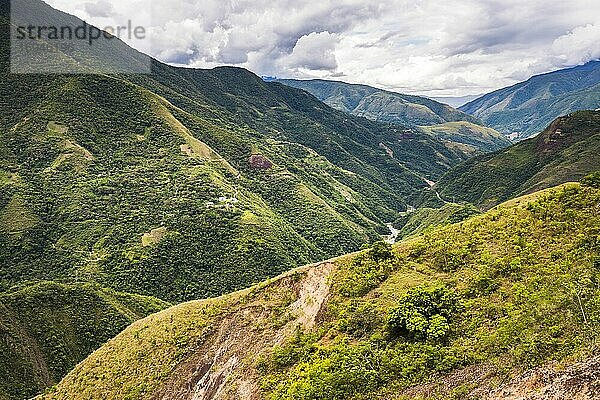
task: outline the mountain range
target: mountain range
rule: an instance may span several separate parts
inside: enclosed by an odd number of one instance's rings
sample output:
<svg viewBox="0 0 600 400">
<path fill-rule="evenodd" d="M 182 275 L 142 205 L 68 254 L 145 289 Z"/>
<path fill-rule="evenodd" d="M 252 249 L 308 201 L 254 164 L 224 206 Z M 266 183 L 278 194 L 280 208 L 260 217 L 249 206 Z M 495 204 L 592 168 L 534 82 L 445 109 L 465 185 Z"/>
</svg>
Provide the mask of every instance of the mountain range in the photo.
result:
<svg viewBox="0 0 600 400">
<path fill-rule="evenodd" d="M 305 90 L 330 106 L 334 108 L 356 116 L 364 117 L 370 120 L 401 125 L 415 128 L 471 154 L 498 150 L 509 145 L 508 141 L 500 134 L 493 129 L 482 126 L 481 121 L 452 107 L 429 98 L 392 92 L 365 85 L 349 84 L 344 82 L 325 80 L 310 80 L 276 79 L 274 81 L 293 87 Z"/>
<path fill-rule="evenodd" d="M 301 265 L 354 251 L 381 238 L 388 230 L 385 224 L 407 209 L 408 197 L 469 156 L 467 152 L 412 128 L 367 120 L 334 110 L 306 92 L 277 83 L 266 83 L 246 69 L 224 67 L 208 70 L 177 68 L 150 59 L 153 74 L 10 74 L 9 11 L 4 1 L 1 8 L 0 68 L 0 266 L 0 307 L 3 311 L 0 347 L 8 362 L 1 372 L 0 398 L 29 398 L 56 382 L 92 350 L 134 320 L 173 303 L 224 294 L 245 287 Z M 102 43 L 80 58 L 86 68 L 105 67 L 110 55 L 143 65 L 148 59 L 116 39 Z M 80 24 L 79 20 L 38 1 L 26 0 L 32 16 L 42 21 L 56 21 L 56 26 Z M 55 305 L 47 299 L 71 297 L 75 302 Z M 53 308 L 58 314 L 35 313 L 36 306 Z M 58 54 L 53 62 L 74 61 L 68 54 Z"/>
<path fill-rule="evenodd" d="M 596 109 L 600 107 L 600 61 L 590 61 L 585 64 L 540 75 L 536 75 L 525 81 L 506 88 L 500 89 L 485 95 L 462 106 L 458 109 L 479 119 L 489 126 L 505 134 L 513 140 L 521 140 L 532 136 L 541 131 L 556 118 L 562 115 L 579 110 Z"/>
<path fill-rule="evenodd" d="M 507 394 L 544 386 L 564 399 L 593 386 L 588 371 L 600 370 L 593 348 L 600 330 L 599 214 L 598 111 L 578 111 L 560 117 L 537 137 L 514 145 L 480 119 L 433 100 L 333 81 L 266 81 L 242 68 L 189 69 L 163 64 L 113 39 L 69 53 L 59 47 L 47 58 L 24 59 L 27 74 L 11 74 L 9 3 L 0 3 L 0 363 L 0 400 L 43 399 L 410 399 L 471 398 L 498 399 Z M 28 16 L 45 25 L 77 25 L 83 22 L 38 0 L 21 0 Z M 536 367 L 542 376 L 570 375 L 561 385 L 530 377 Z M 67 67 L 83 73 L 34 73 L 39 62 L 44 68 Z M 150 74 L 113 72 L 127 65 L 152 69 Z M 381 242 L 391 229 L 392 237 L 412 236 L 394 246 Z"/>
</svg>

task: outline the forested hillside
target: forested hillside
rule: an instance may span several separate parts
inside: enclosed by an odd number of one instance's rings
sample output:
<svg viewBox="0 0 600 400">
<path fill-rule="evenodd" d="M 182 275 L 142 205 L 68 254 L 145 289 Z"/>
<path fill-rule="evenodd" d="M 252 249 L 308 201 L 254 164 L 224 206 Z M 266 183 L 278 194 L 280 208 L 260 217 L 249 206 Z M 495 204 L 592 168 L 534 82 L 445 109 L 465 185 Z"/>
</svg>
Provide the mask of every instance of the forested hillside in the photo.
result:
<svg viewBox="0 0 600 400">
<path fill-rule="evenodd" d="M 21 287 L 0 295 L 0 399 L 26 399 L 31 398 L 53 384 L 57 383 L 79 362 L 93 351 L 138 319 L 166 308 L 170 304 L 153 298 L 112 291 L 91 283 L 61 284 L 50 282 L 42 282 L 31 286 Z"/>
<path fill-rule="evenodd" d="M 3 67 L 5 77 L 0 84 L 1 141 L 0 150 L 0 262 L 8 267 L 1 269 L 0 288 L 7 289 L 18 282 L 73 278 L 97 281 L 110 287 L 177 301 L 214 295 L 240 288 L 298 265 L 354 250 L 386 233 L 385 224 L 406 208 L 407 196 L 467 156 L 458 149 L 450 149 L 427 135 L 405 134 L 398 127 L 358 119 L 332 109 L 304 92 L 275 83 L 268 84 L 248 71 L 235 68 L 192 70 L 170 67 L 154 60 L 152 75 L 113 76 L 105 75 L 7 75 L 6 58 Z M 115 53 L 121 53 L 122 42 L 114 41 Z M 9 43 L 4 36 L 2 51 L 6 56 Z"/>
<path fill-rule="evenodd" d="M 541 133 L 537 137 L 521 142 L 501 151 L 473 158 L 451 170 L 439 181 L 435 188 L 442 197 L 454 201 L 465 201 L 486 209 L 511 198 L 566 182 L 577 181 L 587 174 L 600 169 L 600 111 L 580 111 L 557 119 Z"/>
<path fill-rule="evenodd" d="M 540 132 L 556 118 L 567 113 L 582 110 L 600 108 L 600 61 L 591 61 L 583 65 L 534 76 L 524 82 L 489 93 L 460 107 L 460 110 L 480 119 L 488 125 L 509 136 L 514 140 L 523 140 Z"/>
<path fill-rule="evenodd" d="M 58 386 L 41 398 L 134 399 L 169 398 L 246 399 L 499 399 L 509 392 L 524 398 L 563 398 L 575 394 L 585 399 L 593 399 L 598 367 L 593 358 L 600 330 L 600 295 L 597 283 L 600 278 L 600 212 L 600 181 L 590 176 L 583 185 L 568 184 L 520 198 L 456 225 L 435 229 L 392 248 L 380 243 L 368 251 L 297 270 L 277 279 L 222 298 L 184 303 L 137 322 L 74 369 Z M 526 371 L 539 366 L 539 375 Z M 542 374 L 565 378 L 548 380 Z M 547 384 L 550 391 L 538 393 Z"/>
</svg>

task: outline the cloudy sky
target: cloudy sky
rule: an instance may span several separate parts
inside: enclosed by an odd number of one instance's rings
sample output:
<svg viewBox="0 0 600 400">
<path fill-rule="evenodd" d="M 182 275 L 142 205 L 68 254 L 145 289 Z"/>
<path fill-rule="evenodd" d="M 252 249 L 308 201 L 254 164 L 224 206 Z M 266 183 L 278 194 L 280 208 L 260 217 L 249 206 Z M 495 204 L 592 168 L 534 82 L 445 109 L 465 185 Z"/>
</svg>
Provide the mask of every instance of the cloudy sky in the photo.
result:
<svg viewBox="0 0 600 400">
<path fill-rule="evenodd" d="M 321 77 L 371 85 L 402 92 L 438 96 L 457 96 L 482 93 L 518 82 L 535 74 L 575 65 L 600 57 L 600 0 L 390 0 L 381 2 L 361 0 L 46 0 L 52 5 L 102 27 L 132 22 L 147 27 L 151 40 L 130 44 L 167 63 L 205 68 L 221 65 L 234 65 L 247 68 L 260 75 L 301 78 Z"/>
</svg>

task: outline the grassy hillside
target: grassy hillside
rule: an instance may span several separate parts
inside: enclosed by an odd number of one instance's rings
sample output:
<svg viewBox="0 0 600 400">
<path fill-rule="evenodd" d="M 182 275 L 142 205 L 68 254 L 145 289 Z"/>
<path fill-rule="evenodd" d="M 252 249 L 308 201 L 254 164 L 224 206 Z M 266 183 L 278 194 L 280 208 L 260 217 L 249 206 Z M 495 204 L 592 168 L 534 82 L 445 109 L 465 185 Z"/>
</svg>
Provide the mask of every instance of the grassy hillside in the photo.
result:
<svg viewBox="0 0 600 400">
<path fill-rule="evenodd" d="M 231 399 L 235 398 L 296 399 L 393 399 L 486 398 L 497 387 L 524 371 L 552 360 L 565 365 L 596 352 L 600 321 L 599 289 L 600 225 L 598 181 L 589 180 L 595 187 L 569 184 L 514 201 L 456 225 L 439 228 L 391 248 L 380 244 L 367 251 L 298 270 L 245 291 L 215 299 L 182 304 L 137 322 L 84 361 L 42 399 L 113 399 L 190 398 Z M 586 381 L 573 381 L 573 389 L 583 395 Z"/>
<path fill-rule="evenodd" d="M 480 119 L 488 125 L 503 133 L 508 135 L 512 134 L 514 139 L 521 140 L 532 136 L 541 131 L 556 118 L 567 113 L 579 110 L 600 108 L 600 61 L 591 61 L 584 65 L 535 76 L 524 82 L 489 93 L 459 108 L 459 109 Z"/>
<path fill-rule="evenodd" d="M 516 196 L 570 181 L 576 181 L 591 172 L 600 169 L 600 111 L 581 111 L 559 118 L 536 137 L 519 143 L 499 152 L 473 158 L 451 170 L 437 183 L 436 188 L 443 198 L 466 201 L 483 208 L 489 208 L 501 202 Z"/>
<path fill-rule="evenodd" d="M 417 209 L 415 212 L 403 215 L 394 221 L 393 226 L 399 230 L 398 238 L 403 238 L 423 233 L 424 231 L 437 226 L 461 222 L 466 219 L 480 213 L 473 205 L 464 205 L 451 203 L 447 203 L 438 208 L 433 208 L 425 207 Z"/>
<path fill-rule="evenodd" d="M 51 282 L 44 282 L 22 287 L 0 295 L 0 399 L 29 399 L 49 386 L 56 383 L 79 362 L 96 349 L 136 320 L 168 307 L 168 303 L 152 298 L 112 291 L 93 284 L 62 284 Z"/>
<path fill-rule="evenodd" d="M 304 80 L 282 79 L 276 81 L 286 85 L 305 90 L 332 107 L 350 114 L 363 117 L 375 121 L 404 125 L 408 127 L 424 127 L 425 132 L 441 139 L 448 147 L 453 148 L 457 147 L 469 153 L 493 151 L 506 147 L 509 143 L 502 135 L 490 128 L 483 127 L 480 121 L 449 106 L 427 98 L 402 94 L 383 90 L 364 85 L 349 84 L 343 82 L 323 80 Z"/>
<path fill-rule="evenodd" d="M 152 75 L 8 75 L 8 65 L 4 59 L 0 89 L 0 256 L 0 292 L 22 282 L 74 278 L 97 282 L 117 290 L 155 296 L 172 302 L 212 296 L 235 290 L 300 265 L 355 250 L 388 232 L 384 225 L 406 209 L 406 197 L 426 185 L 424 178 L 435 179 L 469 155 L 460 149 L 448 149 L 441 141 L 424 134 L 404 135 L 397 127 L 352 117 L 334 110 L 304 92 L 276 83 L 266 83 L 246 70 L 235 68 L 196 70 L 171 67 L 154 61 Z M 112 41 L 117 55 L 123 52 L 124 43 Z M 2 54 L 8 54 L 7 35 L 2 36 Z M 39 6 L 44 15 L 52 15 L 52 9 Z M 70 18 L 54 11 L 61 22 Z M 7 23 L 5 9 L 3 30 Z"/>
<path fill-rule="evenodd" d="M 493 129 L 469 122 L 461 121 L 459 122 L 448 122 L 441 124 L 420 127 L 421 130 L 444 142 L 449 148 L 456 148 L 473 155 L 477 155 L 478 153 L 496 151 L 507 147 L 509 143 L 506 138 Z"/>
</svg>

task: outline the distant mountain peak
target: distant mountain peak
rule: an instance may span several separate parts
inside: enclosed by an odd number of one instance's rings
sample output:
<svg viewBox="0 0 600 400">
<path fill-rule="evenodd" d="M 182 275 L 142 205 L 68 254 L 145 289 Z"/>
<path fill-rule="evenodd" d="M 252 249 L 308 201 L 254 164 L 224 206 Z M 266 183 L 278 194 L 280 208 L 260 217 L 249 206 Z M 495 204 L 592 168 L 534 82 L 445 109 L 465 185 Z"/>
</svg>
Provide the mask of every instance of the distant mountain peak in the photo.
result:
<svg viewBox="0 0 600 400">
<path fill-rule="evenodd" d="M 521 140 L 532 136 L 539 132 L 557 117 L 578 110 L 595 109 L 600 106 L 600 60 L 592 60 L 584 64 L 533 76 L 526 81 L 488 93 L 460 107 L 460 110 L 481 119 L 485 123 L 501 132 L 514 140 Z"/>
</svg>

